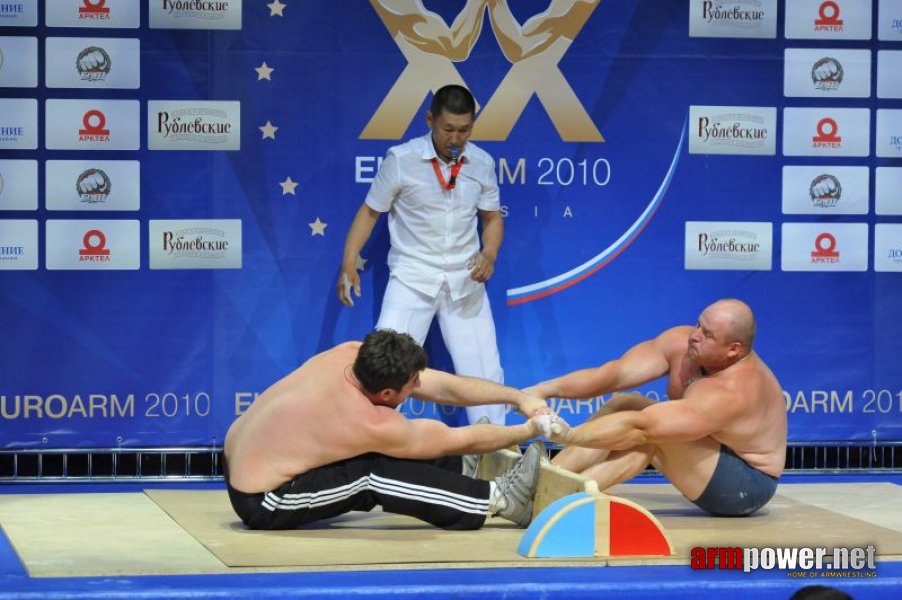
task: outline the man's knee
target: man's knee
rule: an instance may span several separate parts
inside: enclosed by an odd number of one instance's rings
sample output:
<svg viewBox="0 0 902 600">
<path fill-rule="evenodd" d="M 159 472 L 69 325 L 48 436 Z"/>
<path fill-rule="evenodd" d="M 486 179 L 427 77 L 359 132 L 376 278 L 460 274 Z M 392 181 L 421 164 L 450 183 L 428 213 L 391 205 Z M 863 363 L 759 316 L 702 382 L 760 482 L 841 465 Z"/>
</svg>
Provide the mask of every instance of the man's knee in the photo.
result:
<svg viewBox="0 0 902 600">
<path fill-rule="evenodd" d="M 628 393 L 626 394 L 616 394 L 609 399 L 591 418 L 592 419 L 615 412 L 627 410 L 641 410 L 657 402 L 639 393 Z"/>
</svg>

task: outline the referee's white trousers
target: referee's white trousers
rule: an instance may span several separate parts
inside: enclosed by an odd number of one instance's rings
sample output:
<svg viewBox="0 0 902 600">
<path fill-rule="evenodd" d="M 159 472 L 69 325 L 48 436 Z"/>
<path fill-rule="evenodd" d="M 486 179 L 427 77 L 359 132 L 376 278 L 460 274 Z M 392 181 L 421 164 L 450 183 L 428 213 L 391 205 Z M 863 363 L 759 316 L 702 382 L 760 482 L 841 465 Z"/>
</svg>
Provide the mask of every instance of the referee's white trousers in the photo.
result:
<svg viewBox="0 0 902 600">
<path fill-rule="evenodd" d="M 497 346 L 496 332 L 491 310 L 484 284 L 476 292 L 457 300 L 452 300 L 447 283 L 443 285 L 437 297 L 432 298 L 405 285 L 392 275 L 388 283 L 376 329 L 389 329 L 408 334 L 422 346 L 424 342 L 433 319 L 437 316 L 445 345 L 452 359 L 456 373 L 502 383 L 504 379 Z M 475 423 L 481 416 L 487 416 L 493 424 L 504 424 L 507 405 L 486 405 L 466 408 L 469 423 Z"/>
</svg>

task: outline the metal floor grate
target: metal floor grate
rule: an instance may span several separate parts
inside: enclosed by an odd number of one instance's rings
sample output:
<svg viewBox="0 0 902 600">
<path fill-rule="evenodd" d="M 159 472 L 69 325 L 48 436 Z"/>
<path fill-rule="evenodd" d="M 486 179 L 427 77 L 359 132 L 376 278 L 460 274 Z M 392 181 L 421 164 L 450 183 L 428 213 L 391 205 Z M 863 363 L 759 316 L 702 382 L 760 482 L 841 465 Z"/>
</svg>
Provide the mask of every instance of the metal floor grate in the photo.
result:
<svg viewBox="0 0 902 600">
<path fill-rule="evenodd" d="M 222 479 L 221 447 L 181 447 L 171 448 L 0 450 L 0 483 L 26 482 L 109 481 L 138 482 L 180 481 L 209 481 Z M 867 444 L 850 442 L 791 443 L 787 452 L 786 469 L 787 473 L 902 473 L 902 442 L 871 443 Z M 645 472 L 651 474 L 656 472 L 650 468 Z"/>
<path fill-rule="evenodd" d="M 814 471 L 823 473 L 870 472 L 902 472 L 902 442 L 869 443 L 841 442 L 793 443 L 787 449 L 786 469 L 791 472 L 805 472 Z"/>
<path fill-rule="evenodd" d="M 174 480 L 178 481 L 195 480 L 216 480 L 222 478 L 221 461 L 221 447 L 183 447 L 176 448 L 80 449 L 26 450 L 0 450 L 0 482 L 118 481 L 141 482 Z"/>
</svg>

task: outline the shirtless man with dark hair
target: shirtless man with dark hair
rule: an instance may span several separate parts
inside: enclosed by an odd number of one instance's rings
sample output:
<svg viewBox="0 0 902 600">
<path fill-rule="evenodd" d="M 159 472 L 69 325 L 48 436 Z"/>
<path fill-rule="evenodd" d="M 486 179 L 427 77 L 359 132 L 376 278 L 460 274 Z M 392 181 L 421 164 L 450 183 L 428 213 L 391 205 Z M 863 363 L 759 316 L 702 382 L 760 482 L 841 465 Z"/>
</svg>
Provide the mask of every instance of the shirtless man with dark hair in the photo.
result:
<svg viewBox="0 0 902 600">
<path fill-rule="evenodd" d="M 232 507 L 248 527 L 255 529 L 290 529 L 354 510 L 367 511 L 378 505 L 387 512 L 409 515 L 446 529 L 478 529 L 489 515 L 498 515 L 525 527 L 529 522 L 543 448 L 535 443 L 511 470 L 490 482 L 461 475 L 461 454 L 482 454 L 517 444 L 537 435 L 539 428 L 531 422 L 512 426 L 483 424 L 453 429 L 433 419 L 408 419 L 395 409 L 409 396 L 455 406 L 509 403 L 528 416 L 550 413 L 544 401 L 515 389 L 479 379 L 456 376 L 426 368 L 425 351 L 408 335 L 381 329 L 368 335 L 363 342 L 347 342 L 317 355 L 265 391 L 230 427 L 224 446 L 226 480 Z"/>
<path fill-rule="evenodd" d="M 729 299 L 716 302 L 703 311 L 695 326 L 679 326 L 667 330 L 655 338 L 636 345 L 619 358 L 595 368 L 577 371 L 539 384 L 523 391 L 541 397 L 586 398 L 634 388 L 666 375 L 669 401 L 658 403 L 640 394 L 615 395 L 591 420 L 570 430 L 561 421 L 551 439 L 569 445 L 554 459 L 555 464 L 597 480 L 600 490 L 634 477 L 652 463 L 688 499 L 711 514 L 722 516 L 743 516 L 755 512 L 771 500 L 784 467 L 787 437 L 786 409 L 780 384 L 762 359 L 752 350 L 756 327 L 751 309 L 741 301 Z"/>
</svg>

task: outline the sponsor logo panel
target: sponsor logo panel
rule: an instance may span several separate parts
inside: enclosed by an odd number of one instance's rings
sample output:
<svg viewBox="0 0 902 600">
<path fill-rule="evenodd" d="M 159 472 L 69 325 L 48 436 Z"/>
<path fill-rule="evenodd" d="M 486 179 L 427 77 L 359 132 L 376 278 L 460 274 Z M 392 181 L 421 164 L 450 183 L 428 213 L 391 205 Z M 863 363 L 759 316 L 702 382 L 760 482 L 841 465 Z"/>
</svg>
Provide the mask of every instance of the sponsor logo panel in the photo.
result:
<svg viewBox="0 0 902 600">
<path fill-rule="evenodd" d="M 0 3 L 0 27 L 32 27 L 37 26 L 37 6 L 38 0 L 7 0 Z"/>
<path fill-rule="evenodd" d="M 690 221 L 685 224 L 684 262 L 686 270 L 772 270 L 772 222 L 710 222 Z"/>
<path fill-rule="evenodd" d="M 38 197 L 37 160 L 6 159 L 0 161 L 0 210 L 36 210 L 38 206 Z"/>
<path fill-rule="evenodd" d="M 782 223 L 782 250 L 781 254 L 783 271 L 866 271 L 868 266 L 868 225 L 864 223 Z"/>
<path fill-rule="evenodd" d="M 38 57 L 36 37 L 14 36 L 0 36 L 0 87 L 9 87 L 32 88 L 37 87 Z M 0 19 L 0 27 L 4 24 Z"/>
<path fill-rule="evenodd" d="M 877 167 L 875 174 L 875 210 L 877 215 L 902 215 L 902 167 Z"/>
<path fill-rule="evenodd" d="M 0 221 L 0 270 L 36 270 L 38 266 L 38 229 L 37 220 L 27 220 L 5 219 Z"/>
<path fill-rule="evenodd" d="M 878 39 L 885 41 L 902 41 L 902 0 L 880 0 L 879 4 L 878 19 Z"/>
<path fill-rule="evenodd" d="M 0 98 L 0 150 L 33 150 L 38 148 L 37 134 L 38 112 L 37 100 L 28 98 L 24 99 Z"/>
<path fill-rule="evenodd" d="M 878 98 L 902 98 L 902 66 L 902 51 L 879 50 L 877 54 L 877 94 Z"/>
<path fill-rule="evenodd" d="M 871 84 L 871 50 L 829 49 L 799 49 L 791 48 L 784 51 L 784 95 L 788 97 L 824 97 L 828 98 L 869 97 Z"/>
<path fill-rule="evenodd" d="M 876 155 L 879 157 L 894 158 L 902 158 L 902 109 L 878 109 L 876 121 Z"/>
<path fill-rule="evenodd" d="M 149 22 L 150 28 L 240 30 L 242 26 L 242 0 L 149 0 Z"/>
<path fill-rule="evenodd" d="M 79 88 L 136 89 L 140 87 L 140 43 L 139 39 L 121 38 L 72 38 L 52 37 L 46 39 L 46 87 L 51 88 Z"/>
<path fill-rule="evenodd" d="M 771 107 L 715 106 L 690 106 L 689 119 L 690 136 L 689 141 L 689 154 L 774 155 L 776 146 L 776 109 Z"/>
<path fill-rule="evenodd" d="M 84 27 L 107 28 L 139 28 L 141 0 L 46 0 L 45 7 L 45 21 L 47 26 L 54 27 Z"/>
<path fill-rule="evenodd" d="M 140 163 L 136 161 L 109 160 L 105 161 L 75 160 L 48 160 L 45 165 L 45 180 L 46 206 L 47 210 L 89 211 L 93 210 L 110 211 L 136 211 L 140 209 Z"/>
<path fill-rule="evenodd" d="M 148 104 L 148 149 L 153 150 L 240 150 L 241 121 L 240 116 L 240 101 L 184 101 L 150 100 Z"/>
<path fill-rule="evenodd" d="M 783 136 L 783 154 L 787 156 L 868 156 L 870 152 L 870 113 L 868 108 L 785 108 L 784 113 Z"/>
<path fill-rule="evenodd" d="M 775 38 L 777 26 L 777 0 L 690 0 L 689 37 L 761 38 Z"/>
<path fill-rule="evenodd" d="M 48 99 L 46 103 L 46 145 L 47 149 L 66 150 L 138 150 L 140 143 L 140 106 L 138 100 L 92 100 Z"/>
<path fill-rule="evenodd" d="M 874 270 L 878 272 L 902 272 L 902 224 L 895 224 L 877 223 L 875 227 L 874 254 Z"/>
<path fill-rule="evenodd" d="M 785 18 L 785 37 L 789 39 L 856 40 L 871 40 L 872 15 L 870 2 L 866 0 L 787 0 Z"/>
<path fill-rule="evenodd" d="M 138 220 L 46 220 L 46 267 L 50 270 L 137 270 L 140 266 L 140 229 Z"/>
<path fill-rule="evenodd" d="M 241 219 L 221 220 L 150 220 L 149 225 L 149 252 L 151 269 L 240 269 L 242 265 L 242 228 Z"/>
<path fill-rule="evenodd" d="M 867 166 L 784 166 L 782 172 L 782 213 L 787 214 L 810 214 L 825 215 L 848 214 L 867 214 L 869 206 L 868 202 L 870 172 Z"/>
</svg>

